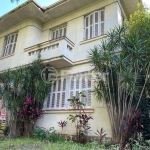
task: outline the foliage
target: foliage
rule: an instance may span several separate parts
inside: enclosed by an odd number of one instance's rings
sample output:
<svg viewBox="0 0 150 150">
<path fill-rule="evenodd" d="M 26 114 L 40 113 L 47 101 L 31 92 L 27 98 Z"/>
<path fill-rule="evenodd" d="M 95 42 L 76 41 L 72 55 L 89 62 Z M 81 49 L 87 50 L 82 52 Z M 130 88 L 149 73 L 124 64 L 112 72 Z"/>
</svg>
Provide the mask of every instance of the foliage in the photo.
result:
<svg viewBox="0 0 150 150">
<path fill-rule="evenodd" d="M 101 128 L 99 131 L 98 129 L 96 133 L 94 133 L 98 136 L 99 142 L 99 144 L 103 144 L 102 143 L 107 134 L 104 132 L 107 132 L 103 130 L 105 129 Z"/>
<path fill-rule="evenodd" d="M 26 98 L 26 100 L 23 107 L 21 109 L 19 113 L 19 116 L 24 120 L 35 121 L 37 119 L 41 118 L 42 114 L 42 110 L 38 110 L 35 106 L 35 105 L 34 101 L 29 98 Z"/>
<path fill-rule="evenodd" d="M 128 145 L 130 146 L 131 150 L 132 148 L 135 143 L 136 140 L 138 142 L 140 136 L 140 140 L 141 142 L 139 143 L 143 143 L 145 138 L 145 135 L 149 134 L 147 133 L 146 132 L 145 128 L 147 121 L 146 123 L 146 118 L 145 116 L 141 114 L 142 113 L 136 110 L 134 110 L 132 114 L 129 116 L 125 117 L 123 123 L 122 127 L 124 131 L 123 145 L 129 144 Z"/>
<path fill-rule="evenodd" d="M 10 111 L 10 120 L 8 120 L 9 125 L 10 129 L 10 136 L 16 136 L 17 132 L 15 132 L 15 129 L 14 124 L 18 125 L 18 122 L 22 122 L 20 126 L 21 126 L 21 128 L 23 123 L 25 128 L 29 127 L 29 123 L 31 127 L 29 130 L 29 128 L 25 130 L 24 129 L 22 130 L 27 132 L 23 134 L 26 135 L 31 134 L 33 127 L 34 123 L 33 120 L 28 122 L 25 117 L 18 116 L 19 113 L 23 114 L 23 109 L 27 109 L 23 106 L 26 106 L 25 101 L 26 97 L 27 98 L 33 101 L 34 109 L 35 111 L 37 110 L 41 110 L 43 106 L 44 101 L 46 96 L 50 90 L 50 84 L 46 84 L 41 78 L 41 73 L 44 67 L 45 66 L 41 64 L 40 60 L 36 60 L 31 64 L 24 66 L 19 67 L 14 70 L 9 69 L 0 74 L 0 82 L 2 85 L 0 89 L 1 97 L 3 97 L 5 107 Z M 37 114 L 38 116 L 40 112 L 41 114 L 41 111 L 37 111 L 39 112 L 33 112 Z M 29 104 L 28 109 L 31 108 Z"/>
<path fill-rule="evenodd" d="M 124 27 L 114 27 L 111 31 L 107 33 L 107 40 L 102 40 L 99 46 L 95 47 L 89 51 L 89 58 L 93 66 L 95 73 L 95 82 L 94 93 L 98 100 L 103 100 L 105 101 L 110 119 L 113 137 L 115 139 L 122 143 L 124 131 L 123 133 L 122 129 L 122 125 L 125 117 L 131 115 L 133 110 L 141 109 L 142 103 L 145 103 L 148 107 L 149 99 L 147 94 L 146 96 L 146 88 L 148 84 L 148 80 L 150 71 L 150 48 L 149 44 L 150 38 L 150 27 L 149 25 L 150 17 L 142 8 L 142 12 L 135 12 L 126 23 L 128 28 Z M 145 18 L 145 24 L 140 21 Z M 143 19 L 143 15 L 145 16 Z M 149 115 L 147 119 L 149 119 Z"/>
<path fill-rule="evenodd" d="M 55 131 L 54 127 L 52 127 L 48 129 L 41 127 L 36 127 L 33 132 L 34 137 L 41 138 L 39 139 L 52 142 L 56 142 L 62 140 L 62 138 L 57 134 L 56 133 L 56 129 Z"/>
<path fill-rule="evenodd" d="M 75 124 L 76 130 L 76 138 L 77 142 L 81 142 L 83 143 L 87 142 L 87 138 L 88 132 L 89 132 L 91 127 L 90 127 L 88 123 L 90 119 L 93 119 L 91 115 L 87 115 L 84 111 L 84 108 L 85 104 L 81 102 L 81 99 L 85 97 L 85 95 L 81 92 L 79 93 L 75 96 L 74 96 L 70 99 L 68 99 L 68 101 L 73 108 L 75 113 L 75 115 L 69 115 L 68 120 L 69 120 L 73 123 Z"/>
<path fill-rule="evenodd" d="M 62 121 L 62 119 L 59 123 L 58 121 L 58 126 L 62 128 L 62 129 L 67 125 L 67 121 Z"/>
<path fill-rule="evenodd" d="M 81 114 L 74 116 L 79 119 L 77 126 L 78 130 L 79 128 L 79 132 L 80 142 L 82 137 L 82 141 L 85 142 L 85 139 L 83 138 L 86 138 L 88 133 L 89 132 L 91 127 L 88 125 L 88 121 L 91 119 L 93 119 L 91 115 L 87 115 L 86 113 L 82 114 Z"/>
<path fill-rule="evenodd" d="M 45 128 L 36 126 L 36 127 L 33 132 L 33 136 L 40 138 L 42 140 L 47 137 L 47 135 L 49 132 L 50 129 L 51 132 L 51 127 L 49 130 L 48 130 Z"/>
</svg>

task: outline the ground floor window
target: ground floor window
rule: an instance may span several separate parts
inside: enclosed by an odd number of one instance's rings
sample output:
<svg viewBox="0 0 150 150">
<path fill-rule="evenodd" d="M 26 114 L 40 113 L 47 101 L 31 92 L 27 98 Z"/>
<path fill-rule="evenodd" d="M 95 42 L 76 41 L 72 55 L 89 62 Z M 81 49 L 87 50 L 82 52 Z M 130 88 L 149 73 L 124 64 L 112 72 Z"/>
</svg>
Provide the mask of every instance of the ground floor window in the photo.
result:
<svg viewBox="0 0 150 150">
<path fill-rule="evenodd" d="M 85 105 L 86 108 L 90 108 L 91 106 L 91 73 L 79 73 L 81 74 L 76 74 L 64 77 L 59 78 L 54 82 L 53 82 L 50 93 L 48 95 L 45 101 L 44 108 L 44 109 L 48 110 L 55 109 L 69 109 L 71 108 L 67 100 L 73 96 L 77 95 L 77 93 L 83 92 L 86 97 L 85 98 L 81 98 L 81 100 Z"/>
</svg>

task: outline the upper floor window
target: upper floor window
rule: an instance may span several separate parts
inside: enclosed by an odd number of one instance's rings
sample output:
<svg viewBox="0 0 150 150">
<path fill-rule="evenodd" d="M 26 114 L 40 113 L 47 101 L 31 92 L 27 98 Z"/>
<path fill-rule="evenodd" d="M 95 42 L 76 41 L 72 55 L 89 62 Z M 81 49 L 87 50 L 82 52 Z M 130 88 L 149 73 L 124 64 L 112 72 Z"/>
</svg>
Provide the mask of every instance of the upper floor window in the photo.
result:
<svg viewBox="0 0 150 150">
<path fill-rule="evenodd" d="M 66 36 L 66 25 L 65 27 L 61 27 L 56 29 L 52 31 L 52 39 L 56 39 L 63 36 Z"/>
<path fill-rule="evenodd" d="M 4 51 L 3 56 L 7 56 L 8 55 L 14 53 L 16 45 L 17 37 L 18 33 L 13 33 L 11 34 L 6 37 Z"/>
<path fill-rule="evenodd" d="M 89 15 L 85 17 L 84 24 L 85 25 L 84 30 L 84 34 L 85 32 L 84 37 L 85 39 L 89 39 L 94 37 L 99 36 L 104 34 L 104 10 L 98 10 L 100 11 L 95 11 L 90 14 Z"/>
</svg>

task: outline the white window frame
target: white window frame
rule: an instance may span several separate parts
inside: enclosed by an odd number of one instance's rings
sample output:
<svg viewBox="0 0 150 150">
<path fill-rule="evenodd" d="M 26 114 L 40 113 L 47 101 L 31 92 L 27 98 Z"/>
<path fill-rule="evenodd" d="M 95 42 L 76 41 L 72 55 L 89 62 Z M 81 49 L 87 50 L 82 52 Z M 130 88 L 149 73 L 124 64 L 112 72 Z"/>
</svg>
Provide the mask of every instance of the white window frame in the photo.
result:
<svg viewBox="0 0 150 150">
<path fill-rule="evenodd" d="M 99 11 L 95 11 L 86 16 L 85 15 L 84 22 L 84 38 L 85 40 L 93 38 L 104 34 L 104 10 L 97 10 Z M 97 13 L 98 15 L 98 22 L 96 22 L 95 18 Z M 98 27 L 98 31 L 96 31 L 96 24 Z M 88 26 L 87 24 L 88 21 Z M 103 29 L 102 27 L 103 25 Z"/>
<path fill-rule="evenodd" d="M 3 56 L 6 56 L 14 53 L 16 45 L 18 33 L 16 32 L 14 33 L 13 33 L 7 36 L 5 41 L 5 45 L 4 49 Z"/>
<path fill-rule="evenodd" d="M 91 108 L 91 88 L 92 84 L 91 75 L 90 73 L 81 73 L 83 74 L 78 74 L 65 77 L 58 78 L 52 85 L 51 90 L 51 91 L 48 95 L 45 101 L 43 110 L 51 110 L 68 109 L 72 109 L 70 106 L 70 105 L 67 100 L 71 98 L 73 97 L 71 96 L 76 96 L 76 94 L 82 92 L 84 93 L 86 97 L 80 99 L 81 102 L 85 103 L 85 108 Z M 72 88 L 72 84 L 73 82 L 73 86 Z M 55 88 L 54 90 L 54 86 L 56 86 Z M 64 87 L 65 85 L 65 89 Z"/>
<path fill-rule="evenodd" d="M 58 38 L 66 36 L 67 26 L 63 26 L 63 27 L 56 28 L 55 30 L 52 30 L 52 39 L 58 39 Z"/>
</svg>

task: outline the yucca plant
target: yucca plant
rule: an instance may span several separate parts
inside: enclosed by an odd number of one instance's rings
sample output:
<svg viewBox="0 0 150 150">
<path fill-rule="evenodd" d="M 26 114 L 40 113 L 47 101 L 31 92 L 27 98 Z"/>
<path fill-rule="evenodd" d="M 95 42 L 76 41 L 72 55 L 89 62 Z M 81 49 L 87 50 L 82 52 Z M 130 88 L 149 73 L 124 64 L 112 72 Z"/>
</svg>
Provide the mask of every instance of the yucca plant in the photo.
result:
<svg viewBox="0 0 150 150">
<path fill-rule="evenodd" d="M 145 88 L 148 82 L 149 71 L 150 65 L 150 59 L 146 56 L 150 53 L 150 48 L 146 46 L 146 40 L 140 38 L 139 32 L 130 35 L 125 27 L 115 27 L 112 31 L 107 34 L 108 38 L 102 41 L 98 47 L 95 47 L 89 51 L 89 58 L 92 64 L 96 75 L 95 82 L 95 87 L 93 91 L 96 96 L 99 100 L 104 100 L 106 104 L 111 124 L 113 138 L 119 140 L 117 141 L 122 142 L 123 138 L 122 125 L 124 117 L 130 115 L 134 109 L 138 109 L 142 99 L 145 94 Z M 144 83 L 140 82 L 141 78 L 144 78 Z"/>
</svg>

